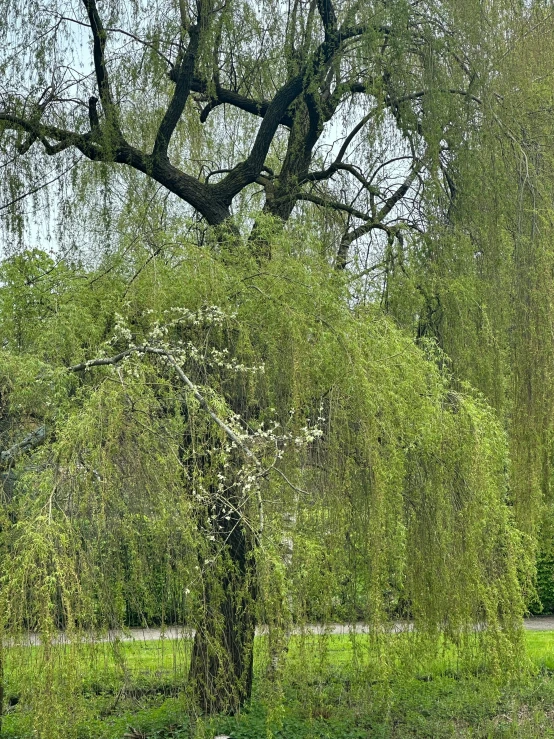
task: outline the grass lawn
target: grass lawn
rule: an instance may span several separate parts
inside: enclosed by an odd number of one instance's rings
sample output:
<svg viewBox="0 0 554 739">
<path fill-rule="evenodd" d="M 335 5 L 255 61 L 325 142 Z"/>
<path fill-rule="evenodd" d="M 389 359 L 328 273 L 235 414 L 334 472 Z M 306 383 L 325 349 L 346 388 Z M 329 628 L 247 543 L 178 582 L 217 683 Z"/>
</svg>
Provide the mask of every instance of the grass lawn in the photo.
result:
<svg viewBox="0 0 554 739">
<path fill-rule="evenodd" d="M 262 678 L 265 637 L 258 638 L 257 649 L 255 698 L 239 717 L 195 721 L 187 719 L 182 689 L 186 681 L 186 667 L 190 642 L 159 641 L 96 645 L 79 656 L 76 691 L 83 699 L 83 713 L 71 723 L 79 739 L 122 739 L 124 735 L 157 739 L 211 739 L 218 734 L 229 734 L 235 739 L 362 739 L 396 739 L 458 737 L 554 737 L 554 632 L 526 632 L 526 651 L 536 670 L 531 676 L 501 686 L 477 670 L 463 670 L 449 650 L 431 661 L 422 656 L 401 670 L 391 661 L 388 676 L 372 679 L 371 670 L 355 668 L 367 655 L 368 637 L 358 635 L 354 643 L 347 635 L 309 638 L 292 637 L 285 676 L 277 688 Z M 8 708 L 3 724 L 2 738 L 30 739 L 33 735 L 33 710 L 25 688 L 34 683 L 42 661 L 41 647 L 24 647 L 7 650 L 6 693 Z M 56 688 L 46 679 L 34 689 L 55 693 Z"/>
</svg>

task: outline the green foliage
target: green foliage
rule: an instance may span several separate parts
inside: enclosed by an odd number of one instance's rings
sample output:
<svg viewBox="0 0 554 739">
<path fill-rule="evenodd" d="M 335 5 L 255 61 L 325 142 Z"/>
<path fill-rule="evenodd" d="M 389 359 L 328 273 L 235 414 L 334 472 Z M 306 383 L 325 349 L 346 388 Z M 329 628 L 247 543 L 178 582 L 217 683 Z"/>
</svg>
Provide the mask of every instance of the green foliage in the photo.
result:
<svg viewBox="0 0 554 739">
<path fill-rule="evenodd" d="M 77 736 L 92 713 L 84 696 L 85 662 L 95 650 L 82 637 L 131 624 L 178 622 L 197 629 L 189 681 L 184 678 L 191 650 L 174 655 L 186 707 L 236 710 L 247 695 L 255 621 L 268 627 L 257 659 L 269 717 L 283 716 L 287 679 L 305 680 L 309 724 L 288 725 L 287 731 L 314 736 L 358 730 L 323 722 L 328 694 L 320 686 L 329 658 L 329 641 L 302 639 L 297 654 L 291 646 L 290 629 L 311 621 L 364 620 L 372 636 L 349 654 L 347 666 L 374 710 L 388 711 L 395 673 L 415 679 L 408 666 L 453 649 L 461 671 L 486 670 L 492 685 L 522 670 L 521 615 L 533 598 L 548 602 L 547 564 L 551 559 L 552 356 L 554 254 L 552 250 L 552 14 L 541 2 L 337 3 L 336 17 L 330 3 L 294 3 L 287 14 L 276 3 L 199 3 L 197 27 L 186 9 L 113 2 L 95 45 L 97 91 L 86 72 L 75 71 L 71 95 L 50 60 L 75 70 L 83 67 L 70 18 L 46 24 L 56 7 L 6 1 L 0 31 L 5 47 L 0 140 L 10 253 L 0 266 L 0 428 L 4 504 L 0 513 L 0 630 L 6 637 L 5 674 L 20 667 L 28 677 L 23 699 L 32 729 L 45 739 Z M 56 207 L 58 260 L 38 249 L 16 248 L 27 241 L 24 189 L 31 186 L 35 204 L 49 205 L 36 181 L 49 179 L 53 160 L 59 189 Z M 41 634 L 34 670 L 20 666 L 15 645 L 27 629 Z M 345 145 L 334 165 L 320 152 L 341 115 Z M 396 639 L 389 631 L 398 618 L 413 621 L 414 635 Z M 130 684 L 125 652 L 115 647 L 122 690 Z M 175 132 L 159 129 L 167 105 L 176 110 Z M 299 89 L 273 121 L 275 99 Z M 256 712 L 237 731 L 260 731 Z M 356 110 L 367 116 L 355 130 L 346 124 Z M 67 650 L 56 643 L 59 629 L 71 638 Z M 74 147 L 95 165 L 79 166 Z M 44 429 L 45 444 L 30 443 Z"/>
<path fill-rule="evenodd" d="M 198 623 L 206 586 L 220 599 L 225 595 L 208 583 L 223 582 L 231 563 L 217 550 L 218 532 L 210 513 L 213 494 L 237 508 L 246 526 L 257 532 L 258 620 L 269 625 L 271 637 L 259 658 L 269 679 L 293 667 L 284 652 L 289 624 L 334 617 L 362 618 L 376 627 L 370 648 L 352 656 L 359 669 L 382 679 L 412 652 L 433 653 L 439 631 L 470 660 L 476 637 L 494 674 L 506 674 L 520 665 L 521 580 L 529 576 L 526 549 L 505 505 L 508 490 L 506 437 L 491 409 L 469 392 L 451 391 L 449 377 L 438 369 L 430 343 L 427 355 L 375 308 L 351 309 L 343 280 L 311 255 L 303 260 L 292 235 L 273 237 L 273 261 L 263 270 L 242 251 L 224 259 L 181 245 L 179 263 L 167 257 L 145 267 L 127 287 L 125 299 L 113 307 L 127 277 L 110 270 L 108 300 L 103 267 L 74 280 L 64 264 L 50 273 L 60 286 L 57 307 L 44 315 L 42 331 L 17 344 L 15 323 L 3 322 L 4 346 L 1 352 L 6 399 L 22 406 L 18 429 L 47 422 L 48 443 L 20 461 L 14 495 L 2 534 L 2 623 L 6 634 L 36 629 L 49 644 L 61 626 L 78 641 L 81 630 L 115 628 L 131 619 Z M 77 658 L 53 647 L 43 651 L 43 666 L 29 682 L 36 727 L 43 737 L 71 736 L 83 706 Z M 237 453 L 163 358 L 135 353 L 114 364 L 73 372 L 66 367 L 81 360 L 110 356 L 142 344 L 171 349 L 217 415 L 234 428 L 267 470 L 258 481 L 245 460 L 237 494 L 235 466 Z M 378 626 L 401 616 L 413 618 L 419 631 L 405 654 Z M 66 344 L 66 352 L 52 352 L 44 338 L 57 333 L 61 313 L 81 342 Z M 19 283 L 2 287 L 4 312 L 28 300 Z M 85 324 L 65 307 L 72 303 L 89 307 Z M 474 622 L 487 623 L 487 629 L 468 638 Z M 26 369 L 15 377 L 15 365 Z"/>
<path fill-rule="evenodd" d="M 309 677 L 291 674 L 284 681 L 285 700 L 278 710 L 271 706 L 263 684 L 257 687 L 252 703 L 236 717 L 221 716 L 210 719 L 194 719 L 185 715 L 182 698 L 171 696 L 169 689 L 173 679 L 176 685 L 180 676 L 173 672 L 175 650 L 187 648 L 187 641 L 134 642 L 117 645 L 92 645 L 82 668 L 82 683 L 89 710 L 77 717 L 76 735 L 82 738 L 119 739 L 132 728 L 152 739 L 210 739 L 223 732 L 235 738 L 268 736 L 297 738 L 312 737 L 345 738 L 375 736 L 399 738 L 412 737 L 518 736 L 523 737 L 549 736 L 551 725 L 549 718 L 554 688 L 551 673 L 554 663 L 553 632 L 529 632 L 525 634 L 526 651 L 538 671 L 530 678 L 498 686 L 486 671 L 463 672 L 453 652 L 449 650 L 434 660 L 413 660 L 409 667 L 391 676 L 389 704 L 380 707 L 370 700 L 367 690 L 351 668 L 352 643 L 363 649 L 367 635 L 311 637 L 312 651 L 302 663 Z M 16 672 L 7 675 L 8 695 L 12 705 L 4 719 L 3 733 L 10 738 L 25 739 L 33 734 L 21 691 L 35 662 L 28 663 L 32 650 L 26 647 L 19 658 Z M 322 640 L 326 642 L 328 658 L 325 664 L 317 664 Z M 126 683 L 118 668 L 122 655 L 127 669 Z M 291 651 L 300 654 L 298 637 L 291 640 Z"/>
<path fill-rule="evenodd" d="M 552 160 L 550 148 L 553 133 L 551 117 L 546 113 L 551 95 L 544 84 L 554 76 L 551 62 L 552 32 L 550 15 L 539 2 L 529 6 L 529 23 L 544 23 L 543 34 L 515 34 L 495 75 L 495 93 L 483 100 L 479 127 L 467 127 L 463 140 L 449 150 L 447 167 L 453 187 L 446 217 L 439 207 L 446 197 L 439 181 L 427 190 L 430 208 L 435 208 L 435 221 L 422 237 L 410 243 L 392 265 L 394 273 L 387 281 L 387 307 L 402 325 L 412 329 L 419 338 L 431 337 L 439 344 L 456 387 L 468 381 L 498 413 L 508 433 L 510 452 L 510 501 L 519 527 L 530 535 L 529 544 L 548 535 L 549 525 L 543 525 L 551 516 L 552 400 L 553 255 L 552 248 Z M 499 10 L 498 25 L 510 21 Z M 548 539 L 538 547 L 549 549 Z M 485 63 L 494 64 L 494 53 Z"/>
</svg>

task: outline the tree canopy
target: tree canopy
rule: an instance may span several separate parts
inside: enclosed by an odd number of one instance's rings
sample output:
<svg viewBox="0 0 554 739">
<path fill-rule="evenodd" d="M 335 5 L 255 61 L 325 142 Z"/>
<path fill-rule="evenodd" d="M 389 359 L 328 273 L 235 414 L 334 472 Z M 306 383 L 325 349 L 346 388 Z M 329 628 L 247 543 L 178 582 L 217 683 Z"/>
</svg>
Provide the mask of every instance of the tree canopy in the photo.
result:
<svg viewBox="0 0 554 739">
<path fill-rule="evenodd" d="M 123 165 L 150 177 L 213 227 L 225 223 L 235 234 L 245 216 L 243 201 L 285 222 L 294 214 L 319 209 L 327 210 L 334 241 L 331 257 L 342 268 L 351 257 L 351 244 L 399 238 L 409 229 L 423 229 L 429 217 L 422 205 L 425 182 L 435 173 L 450 198 L 457 189 L 448 171 L 455 153 L 487 104 L 498 51 L 496 44 L 515 12 L 508 3 L 497 2 L 488 17 L 480 3 L 393 2 L 314 2 L 268 3 L 224 2 L 175 3 L 170 7 L 112 2 L 98 6 L 93 2 L 49 3 L 36 10 L 32 4 L 6 2 L 2 13 L 12 21 L 3 25 L 4 54 L 0 110 L 6 156 L 5 199 L 12 204 L 11 218 L 17 219 L 25 207 L 23 193 L 73 173 L 65 198 L 71 199 L 82 160 Z"/>
<path fill-rule="evenodd" d="M 26 257 L 42 263 L 43 277 L 35 286 L 58 304 L 53 312 L 45 301 L 22 348 L 16 322 L 2 353 L 3 438 L 20 441 L 23 429 L 45 424 L 49 438 L 17 464 L 20 476 L 5 511 L 3 609 L 5 629 L 32 628 L 53 639 L 60 626 L 68 630 L 116 627 L 134 610 L 143 623 L 159 615 L 158 602 L 163 599 L 166 619 L 213 628 L 224 646 L 226 623 L 211 624 L 211 613 L 230 594 L 225 579 L 237 577 L 235 595 L 259 622 L 272 624 L 275 639 L 293 623 L 332 617 L 365 618 L 375 625 L 407 616 L 415 619 L 423 635 L 440 627 L 455 642 L 474 638 L 471 624 L 485 619 L 489 628 L 478 637 L 490 643 L 491 654 L 511 654 L 522 608 L 520 574 L 527 555 L 507 508 L 506 437 L 494 415 L 479 399 L 450 390 L 447 376 L 387 319 L 370 307 L 352 312 L 340 283 L 326 263 L 287 254 L 291 241 L 272 242 L 273 260 L 262 275 L 255 259 L 242 257 L 233 264 L 208 255 L 198 260 L 196 247 L 180 247 L 181 264 L 149 265 L 132 284 L 112 270 L 109 289 L 99 275 L 51 270 L 40 255 Z M 211 643 L 211 658 L 220 661 L 204 694 L 205 709 L 231 708 L 247 688 L 240 684 L 249 677 L 238 670 L 233 684 L 219 673 L 235 668 L 221 646 Z M 244 562 L 228 547 L 234 530 L 249 539 Z M 11 310 L 26 269 L 3 292 Z M 53 700 L 48 683 L 33 701 Z M 236 444 L 211 414 L 222 420 L 239 440 Z M 193 389 L 183 382 L 182 374 L 195 380 Z"/>
</svg>

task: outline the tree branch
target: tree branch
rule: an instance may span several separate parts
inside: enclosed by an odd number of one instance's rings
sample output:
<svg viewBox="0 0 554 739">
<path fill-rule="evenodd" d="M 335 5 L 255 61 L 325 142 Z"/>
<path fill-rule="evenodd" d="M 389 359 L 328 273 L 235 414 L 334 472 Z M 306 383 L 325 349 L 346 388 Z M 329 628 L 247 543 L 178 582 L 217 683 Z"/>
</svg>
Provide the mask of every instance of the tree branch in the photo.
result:
<svg viewBox="0 0 554 739">
<path fill-rule="evenodd" d="M 0 111 L 0 121 L 10 124 L 12 129 L 25 131 L 36 136 L 40 141 L 48 154 L 52 155 L 73 146 L 83 153 L 90 160 L 125 164 L 151 177 L 183 200 L 190 204 L 205 217 L 209 225 L 219 225 L 230 216 L 228 206 L 219 200 L 213 190 L 213 186 L 208 186 L 174 166 L 166 159 L 155 159 L 123 141 L 115 150 L 106 152 L 94 141 L 92 133 L 78 134 L 49 125 L 33 122 L 10 113 Z M 56 140 L 54 145 L 49 142 L 48 138 Z"/>
<path fill-rule="evenodd" d="M 311 202 L 319 206 L 331 208 L 331 209 L 345 212 L 354 217 L 363 220 L 367 222 L 370 221 L 373 223 L 372 217 L 365 213 L 345 203 L 338 201 L 332 200 L 319 196 L 307 193 L 296 193 L 294 197 L 298 200 Z"/>
<path fill-rule="evenodd" d="M 14 445 L 7 450 L 0 452 L 0 470 L 14 466 L 21 455 L 34 449 L 42 444 L 46 441 L 46 427 L 43 425 L 29 434 L 20 442 Z"/>
<path fill-rule="evenodd" d="M 89 98 L 88 106 L 89 124 L 90 122 L 91 133 L 96 134 L 100 131 L 100 125 L 97 107 L 98 100 L 94 95 Z"/>
<path fill-rule="evenodd" d="M 207 414 L 234 444 L 242 450 L 249 460 L 253 462 L 258 469 L 262 468 L 261 463 L 239 436 L 218 416 L 213 412 L 204 396 L 199 392 L 196 386 L 183 371 L 172 353 L 166 350 L 148 345 L 133 347 L 109 358 L 102 358 L 91 360 L 69 367 L 68 372 L 82 372 L 94 367 L 116 365 L 128 356 L 135 354 L 150 354 L 164 357 L 171 365 L 180 379 L 192 393 L 199 404 Z"/>
<path fill-rule="evenodd" d="M 278 91 L 269 105 L 259 129 L 251 151 L 247 159 L 237 165 L 223 180 L 212 186 L 214 192 L 220 200 L 227 204 L 246 186 L 253 183 L 261 172 L 269 149 L 281 120 L 289 107 L 301 93 L 303 88 L 303 75 L 297 75 Z"/>
<path fill-rule="evenodd" d="M 166 62 L 169 67 L 172 67 L 172 63 L 170 59 L 161 52 L 154 44 L 147 41 L 124 29 L 116 27 L 107 27 L 104 29 L 106 33 L 118 33 L 126 36 L 138 43 L 150 49 L 159 56 L 162 60 Z M 89 28 L 90 28 L 90 25 L 70 16 L 58 15 L 56 17 L 61 21 L 65 21 Z"/>
<path fill-rule="evenodd" d="M 330 179 L 337 171 L 346 171 L 353 175 L 364 187 L 369 192 L 374 195 L 379 195 L 380 191 L 368 181 L 354 165 L 340 162 L 336 160 L 327 169 L 317 172 L 312 172 L 305 176 L 300 183 L 319 181 Z"/>
<path fill-rule="evenodd" d="M 344 235 L 338 249 L 335 267 L 340 270 L 344 269 L 347 265 L 347 256 L 350 245 L 359 238 L 375 229 L 384 230 L 388 235 L 393 235 L 398 231 L 398 227 L 392 227 L 387 225 L 382 222 L 394 207 L 406 194 L 416 178 L 421 171 L 424 165 L 423 161 L 418 161 L 404 181 L 390 197 L 385 202 L 383 206 L 375 215 L 372 219 L 352 230 Z"/>
<path fill-rule="evenodd" d="M 339 246 L 335 263 L 336 270 L 344 270 L 347 265 L 347 258 L 350 245 L 359 238 L 373 230 L 380 230 L 390 235 L 395 233 L 395 229 L 390 227 L 378 221 L 372 220 L 352 230 L 344 235 Z"/>
<path fill-rule="evenodd" d="M 100 98 L 106 117 L 111 119 L 115 125 L 117 133 L 121 136 L 121 132 L 119 126 L 109 84 L 109 78 L 105 60 L 106 33 L 98 12 L 95 0 L 83 0 L 84 5 L 89 19 L 93 40 L 93 58 L 95 71 Z"/>
<path fill-rule="evenodd" d="M 6 210 L 27 197 L 36 193 L 48 186 L 59 180 L 74 168 L 79 163 L 77 161 L 73 163 L 63 171 L 51 179 L 45 182 L 43 182 L 5 203 L 0 204 L 0 211 Z"/>
<path fill-rule="evenodd" d="M 333 5 L 332 0 L 317 0 L 317 6 L 324 28 L 326 41 L 337 34 L 337 19 L 335 10 Z"/>
<path fill-rule="evenodd" d="M 191 91 L 207 96 L 209 109 L 203 111 L 201 117 L 202 123 L 206 120 L 209 113 L 217 104 L 229 104 L 244 111 L 263 118 L 267 112 L 271 101 L 263 100 L 257 100 L 223 87 L 216 80 L 214 83 L 215 95 L 206 82 L 198 78 L 194 78 L 191 83 Z M 279 123 L 290 128 L 293 122 L 291 115 L 285 112 Z M 172 72 L 170 76 L 173 81 L 176 81 L 176 75 Z"/>
<path fill-rule="evenodd" d="M 415 165 L 400 187 L 386 200 L 384 205 L 377 214 L 376 219 L 380 221 L 389 214 L 392 209 L 405 195 L 423 168 L 423 162 L 419 161 Z"/>
<path fill-rule="evenodd" d="M 221 181 L 213 186 L 218 198 L 230 205 L 233 197 L 249 184 L 253 183 L 261 172 L 270 146 L 278 126 L 289 107 L 303 92 L 309 90 L 322 71 L 326 69 L 343 42 L 348 36 L 343 37 L 340 32 L 330 34 L 316 49 L 302 70 L 300 74 L 286 82 L 276 94 L 269 105 L 263 119 L 250 154 L 247 159 L 239 164 Z M 322 5 L 322 10 L 326 13 L 331 13 L 326 4 L 331 0 L 318 0 Z"/>
<path fill-rule="evenodd" d="M 92 142 L 90 134 L 77 134 L 71 131 L 24 118 L 6 111 L 0 111 L 0 120 L 7 124 L 12 124 L 8 128 L 25 131 L 40 141 L 49 155 L 58 153 L 72 146 L 76 147 L 90 159 L 98 160 L 102 158 L 100 149 Z M 48 138 L 54 139 L 57 143 L 53 145 L 49 142 Z"/>
<path fill-rule="evenodd" d="M 190 27 L 189 32 L 190 41 L 177 70 L 175 90 L 158 130 L 154 144 L 153 153 L 154 158 L 167 158 L 167 152 L 170 140 L 182 114 L 191 91 L 191 86 L 194 76 L 195 64 L 202 33 L 206 27 L 207 17 L 211 4 L 210 0 L 198 0 L 197 6 L 198 10 L 197 22 Z"/>
</svg>

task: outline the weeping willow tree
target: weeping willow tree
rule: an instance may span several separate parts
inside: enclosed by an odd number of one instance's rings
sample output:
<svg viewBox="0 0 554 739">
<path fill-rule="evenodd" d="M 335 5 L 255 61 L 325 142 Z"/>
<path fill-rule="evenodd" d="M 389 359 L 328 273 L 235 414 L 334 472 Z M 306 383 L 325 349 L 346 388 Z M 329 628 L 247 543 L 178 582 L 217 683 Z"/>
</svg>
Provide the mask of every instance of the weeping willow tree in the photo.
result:
<svg viewBox="0 0 554 739">
<path fill-rule="evenodd" d="M 491 668 L 517 664 L 521 612 L 540 500 L 536 488 L 549 413 L 541 395 L 549 356 L 542 339 L 548 303 L 536 182 L 549 170 L 545 158 L 528 156 L 536 136 L 507 125 L 512 108 L 533 118 L 522 66 L 508 64 L 536 21 L 528 7 L 520 3 L 348 2 L 194 4 L 50 3 L 42 5 L 0 2 L 2 35 L 0 119 L 5 258 L 2 267 L 1 425 L 4 473 L 2 623 L 7 636 L 30 629 L 42 633 L 44 661 L 28 697 L 43 736 L 71 735 L 85 699 L 78 687 L 82 635 L 156 617 L 195 629 L 185 690 L 201 712 L 235 711 L 251 696 L 255 625 L 269 625 L 268 665 L 279 672 L 290 624 L 342 615 L 370 622 L 382 676 L 393 665 L 394 641 L 384 627 L 402 616 L 415 620 L 417 631 L 411 642 L 486 643 Z M 55 645 L 59 628 L 71 635 L 69 657 Z M 53 240 L 52 258 L 32 246 L 38 237 Z M 512 189 L 519 193 L 516 218 L 509 204 Z M 484 191 L 491 208 L 479 207 Z"/>
<path fill-rule="evenodd" d="M 269 668 L 286 664 L 283 650 L 291 624 L 332 616 L 339 597 L 344 615 L 361 617 L 373 626 L 376 641 L 395 643 L 382 626 L 403 617 L 413 619 L 422 638 L 440 633 L 462 648 L 465 638 L 484 642 L 493 670 L 515 663 L 523 602 L 519 584 L 526 555 L 508 509 L 507 442 L 502 427 L 482 400 L 450 390 L 450 380 L 428 356 L 375 309 L 351 310 L 342 282 L 324 262 L 290 255 L 291 239 L 272 240 L 273 262 L 262 274 L 254 259 L 222 260 L 181 244 L 178 261 L 147 266 L 129 288 L 127 276 L 110 272 L 108 291 L 100 275 L 57 267 L 37 252 L 4 263 L 3 311 L 35 303 L 38 314 L 21 345 L 16 322 L 4 322 L 1 378 L 4 439 L 14 442 L 2 459 L 18 476 L 12 495 L 5 500 L 2 534 L 2 623 L 5 635 L 37 630 L 50 650 L 26 697 L 37 715 L 37 730 L 46 736 L 70 735 L 67 704 L 75 705 L 74 720 L 82 720 L 76 652 L 92 649 L 80 636 L 122 626 L 129 601 L 146 615 L 153 589 L 174 606 L 165 617 L 196 628 L 187 687 L 203 711 L 235 710 L 251 691 L 254 623 L 270 624 Z M 31 435 L 44 425 L 46 442 L 17 446 L 24 428 Z M 55 645 L 60 628 L 73 639 L 68 652 Z M 386 672 L 388 663 L 369 661 L 364 668 Z M 6 667 L 19 656 L 6 649 Z M 488 627 L 473 633 L 476 622 Z"/>
</svg>

